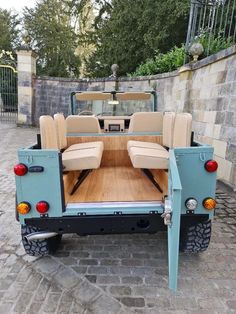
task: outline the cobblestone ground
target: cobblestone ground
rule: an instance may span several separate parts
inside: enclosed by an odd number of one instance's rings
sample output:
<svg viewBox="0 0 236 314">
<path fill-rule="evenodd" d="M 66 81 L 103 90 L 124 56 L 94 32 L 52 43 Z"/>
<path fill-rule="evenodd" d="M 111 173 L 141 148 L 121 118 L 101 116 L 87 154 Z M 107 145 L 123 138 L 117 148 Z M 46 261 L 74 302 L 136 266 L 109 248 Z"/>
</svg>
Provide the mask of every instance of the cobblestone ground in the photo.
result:
<svg viewBox="0 0 236 314">
<path fill-rule="evenodd" d="M 0 313 L 113 313 L 232 313 L 236 313 L 236 199 L 234 193 L 230 193 L 223 185 L 219 186 L 217 195 L 218 203 L 210 248 L 205 252 L 198 255 L 192 255 L 180 254 L 179 290 L 175 295 L 167 289 L 167 250 L 166 235 L 163 231 L 154 235 L 124 235 L 94 236 L 80 237 L 76 235 L 70 235 L 64 236 L 59 251 L 52 257 L 36 258 L 25 255 L 21 243 L 19 226 L 14 219 L 15 194 L 14 179 L 12 172 L 12 167 L 16 161 L 16 148 L 34 143 L 36 130 L 30 129 L 17 128 L 13 125 L 0 124 L 0 200 L 1 204 L 0 213 Z"/>
</svg>

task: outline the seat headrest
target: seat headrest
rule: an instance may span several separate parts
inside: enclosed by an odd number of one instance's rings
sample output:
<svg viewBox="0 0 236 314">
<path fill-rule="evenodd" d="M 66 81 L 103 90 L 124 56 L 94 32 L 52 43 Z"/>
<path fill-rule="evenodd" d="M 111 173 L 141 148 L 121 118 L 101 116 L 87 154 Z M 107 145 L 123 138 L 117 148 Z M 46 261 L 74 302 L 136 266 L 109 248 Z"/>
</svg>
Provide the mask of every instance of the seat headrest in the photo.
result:
<svg viewBox="0 0 236 314">
<path fill-rule="evenodd" d="M 175 113 L 173 112 L 167 112 L 164 114 L 163 121 L 163 144 L 165 147 L 172 148 L 173 146 L 173 134 L 175 118 Z"/>
<path fill-rule="evenodd" d="M 192 121 L 192 115 L 188 113 L 178 113 L 177 115 L 176 113 L 174 128 L 173 143 L 173 147 L 189 147 L 191 144 Z"/>
<path fill-rule="evenodd" d="M 162 132 L 163 122 L 163 114 L 160 112 L 137 112 L 132 115 L 132 116 L 130 120 L 129 131 L 129 133 L 138 132 Z"/>
<path fill-rule="evenodd" d="M 56 113 L 58 114 L 54 114 L 55 128 L 56 126 L 57 140 L 59 149 L 63 149 L 67 147 L 66 129 L 66 124 L 64 116 L 62 113 Z"/>
<path fill-rule="evenodd" d="M 66 118 L 66 125 L 67 133 L 101 133 L 101 131 L 99 123 L 98 118 L 93 116 L 81 116 L 71 115 Z"/>
<path fill-rule="evenodd" d="M 41 141 L 41 145 L 43 149 L 58 149 L 57 137 L 56 132 L 55 124 L 53 118 L 50 116 L 48 116 L 44 115 L 46 116 L 41 116 L 39 119 L 40 129 Z"/>
</svg>

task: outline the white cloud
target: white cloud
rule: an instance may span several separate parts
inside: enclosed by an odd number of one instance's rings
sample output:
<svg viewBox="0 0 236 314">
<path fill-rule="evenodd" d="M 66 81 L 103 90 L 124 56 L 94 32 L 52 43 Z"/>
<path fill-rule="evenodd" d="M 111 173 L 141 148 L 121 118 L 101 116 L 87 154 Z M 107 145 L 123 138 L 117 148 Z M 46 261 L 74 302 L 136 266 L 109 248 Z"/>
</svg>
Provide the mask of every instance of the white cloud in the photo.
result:
<svg viewBox="0 0 236 314">
<path fill-rule="evenodd" d="M 10 10 L 21 12 L 22 10 L 25 6 L 30 7 L 34 7 L 36 3 L 36 0 L 0 0 L 0 8 L 3 9 L 12 9 Z"/>
</svg>

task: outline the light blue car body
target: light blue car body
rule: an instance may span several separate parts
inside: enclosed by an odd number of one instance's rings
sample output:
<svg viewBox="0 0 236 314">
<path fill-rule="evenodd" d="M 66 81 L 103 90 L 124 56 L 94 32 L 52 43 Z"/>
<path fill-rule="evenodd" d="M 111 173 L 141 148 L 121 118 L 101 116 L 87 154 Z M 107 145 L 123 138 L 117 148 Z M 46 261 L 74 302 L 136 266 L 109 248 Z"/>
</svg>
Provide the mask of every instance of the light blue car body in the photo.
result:
<svg viewBox="0 0 236 314">
<path fill-rule="evenodd" d="M 101 203 L 94 203 L 89 206 L 85 203 L 70 203 L 65 206 L 62 172 L 62 168 L 61 153 L 57 150 L 36 149 L 29 147 L 18 151 L 19 162 L 24 164 L 28 167 L 35 166 L 39 166 L 43 167 L 44 171 L 39 173 L 28 173 L 23 177 L 16 176 L 17 203 L 28 201 L 31 205 L 32 209 L 27 215 L 19 215 L 20 224 L 25 225 L 25 219 L 34 218 L 43 219 L 35 208 L 36 204 L 42 200 L 46 200 L 50 205 L 50 210 L 47 217 L 55 217 L 59 218 L 72 217 L 80 215 L 92 216 L 107 215 L 111 215 L 122 210 L 122 215 L 144 214 L 148 214 L 153 211 L 163 215 L 164 209 L 164 202 L 141 204 L 134 202 L 123 202 Z M 210 173 L 204 169 L 205 162 L 213 158 L 213 147 L 196 143 L 195 146 L 184 148 L 178 148 L 170 150 L 168 179 L 168 194 L 167 199 L 171 201 L 172 207 L 172 223 L 168 227 L 168 249 L 169 271 L 169 288 L 175 291 L 177 287 L 180 227 L 181 215 L 186 215 L 186 210 L 185 201 L 191 197 L 195 198 L 198 202 L 198 206 L 193 215 L 208 215 L 210 220 L 213 216 L 213 211 L 208 211 L 203 207 L 202 202 L 205 198 L 210 197 L 215 198 L 216 172 Z M 92 136 L 107 136 L 114 135 L 114 133 L 100 133 Z M 86 136 L 89 134 L 71 134 L 67 136 Z M 139 135 L 142 133 L 136 133 L 133 135 Z M 119 136 L 125 136 L 125 134 L 119 134 Z"/>
</svg>

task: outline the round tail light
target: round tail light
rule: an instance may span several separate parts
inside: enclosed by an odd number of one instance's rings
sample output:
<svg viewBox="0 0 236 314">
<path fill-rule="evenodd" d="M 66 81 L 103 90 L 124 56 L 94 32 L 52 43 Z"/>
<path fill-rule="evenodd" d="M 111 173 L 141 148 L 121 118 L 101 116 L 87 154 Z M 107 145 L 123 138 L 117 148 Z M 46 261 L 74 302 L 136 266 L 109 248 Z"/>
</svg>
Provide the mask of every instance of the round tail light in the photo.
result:
<svg viewBox="0 0 236 314">
<path fill-rule="evenodd" d="M 210 172 L 214 172 L 216 171 L 218 167 L 218 163 L 214 160 L 209 160 L 205 163 L 205 167 L 206 171 Z"/>
<path fill-rule="evenodd" d="M 49 204 L 45 201 L 41 201 L 37 203 L 36 206 L 36 210 L 41 214 L 42 214 L 46 213 L 49 209 Z"/>
<path fill-rule="evenodd" d="M 19 214 L 24 215 L 28 213 L 29 213 L 29 212 L 31 209 L 31 207 L 29 203 L 27 202 L 22 202 L 17 205 L 17 210 Z"/>
<path fill-rule="evenodd" d="M 28 170 L 27 166 L 22 163 L 15 165 L 14 168 L 14 173 L 18 176 L 23 176 L 27 174 Z"/>
<path fill-rule="evenodd" d="M 203 204 L 204 208 L 208 210 L 212 210 L 215 209 L 216 205 L 216 203 L 215 199 L 211 198 L 207 198 L 203 200 Z"/>
</svg>

